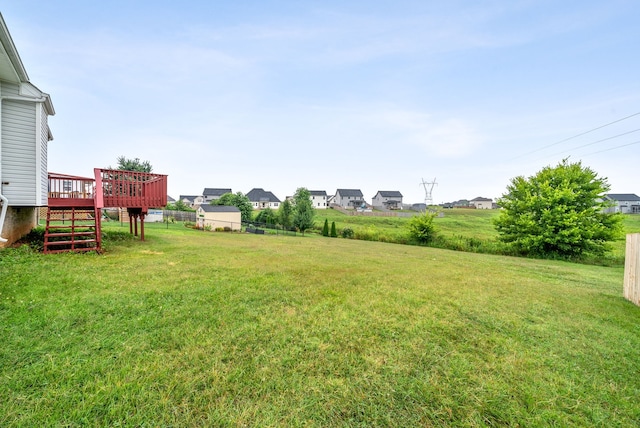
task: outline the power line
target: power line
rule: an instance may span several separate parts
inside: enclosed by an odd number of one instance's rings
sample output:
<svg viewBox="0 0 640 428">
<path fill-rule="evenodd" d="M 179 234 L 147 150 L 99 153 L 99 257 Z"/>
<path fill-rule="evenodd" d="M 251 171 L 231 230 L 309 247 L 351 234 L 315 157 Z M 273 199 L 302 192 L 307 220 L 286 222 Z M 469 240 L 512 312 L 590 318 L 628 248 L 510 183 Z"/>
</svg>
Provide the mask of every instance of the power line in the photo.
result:
<svg viewBox="0 0 640 428">
<path fill-rule="evenodd" d="M 596 152 L 589 153 L 581 156 L 588 156 L 601 153 L 604 152 L 610 151 L 621 148 L 637 144 L 640 144 L 640 140 L 634 142 L 625 144 L 610 148 L 601 150 Z"/>
<path fill-rule="evenodd" d="M 638 112 L 622 118 L 608 123 L 589 130 L 573 136 L 564 139 L 529 152 L 522 155 L 517 156 L 509 160 L 514 160 L 540 151 L 548 148 L 565 142 L 579 137 L 614 124 L 628 119 L 636 116 L 640 115 L 640 112 Z"/>
<path fill-rule="evenodd" d="M 602 139 L 582 145 L 553 154 L 548 156 L 551 157 L 555 156 L 575 150 L 590 146 L 598 143 L 610 140 L 636 132 L 640 131 L 640 128 L 634 130 L 623 133 L 613 136 Z"/>
</svg>

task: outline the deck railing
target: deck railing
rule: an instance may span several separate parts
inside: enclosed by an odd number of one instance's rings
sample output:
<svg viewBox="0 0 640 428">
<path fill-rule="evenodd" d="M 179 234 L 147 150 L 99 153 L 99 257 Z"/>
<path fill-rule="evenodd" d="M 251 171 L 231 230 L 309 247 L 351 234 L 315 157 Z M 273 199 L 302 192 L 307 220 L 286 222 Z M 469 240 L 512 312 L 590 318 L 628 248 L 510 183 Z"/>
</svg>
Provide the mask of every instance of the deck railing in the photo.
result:
<svg viewBox="0 0 640 428">
<path fill-rule="evenodd" d="M 97 192 L 96 197 L 96 203 L 98 207 L 113 207 L 142 208 L 143 212 L 149 208 L 166 206 L 167 202 L 167 175 L 150 173 L 94 168 Z"/>
<path fill-rule="evenodd" d="M 48 175 L 48 193 L 49 205 L 54 206 L 88 206 L 93 205 L 95 189 L 95 182 L 93 178 L 75 176 L 50 172 Z"/>
</svg>

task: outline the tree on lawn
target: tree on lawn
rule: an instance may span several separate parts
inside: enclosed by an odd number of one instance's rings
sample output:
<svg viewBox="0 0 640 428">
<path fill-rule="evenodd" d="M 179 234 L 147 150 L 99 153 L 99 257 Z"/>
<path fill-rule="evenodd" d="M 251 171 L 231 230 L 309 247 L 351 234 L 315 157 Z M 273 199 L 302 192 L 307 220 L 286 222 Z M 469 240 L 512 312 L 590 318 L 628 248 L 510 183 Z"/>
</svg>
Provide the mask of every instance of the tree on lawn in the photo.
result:
<svg viewBox="0 0 640 428">
<path fill-rule="evenodd" d="M 252 217 L 253 206 L 249 198 L 240 192 L 234 193 L 227 193 L 223 194 L 220 198 L 212 200 L 210 203 L 211 205 L 232 206 L 236 206 L 240 210 L 241 214 L 241 222 L 250 222 Z"/>
<path fill-rule="evenodd" d="M 322 231 L 322 236 L 328 237 L 329 235 L 329 230 L 328 219 L 325 219 L 325 220 Z"/>
<path fill-rule="evenodd" d="M 337 237 L 337 233 L 336 228 L 335 221 L 332 221 L 330 233 L 330 237 Z"/>
<path fill-rule="evenodd" d="M 312 204 L 310 192 L 305 188 L 298 188 L 295 193 L 293 199 L 294 206 L 293 211 L 293 225 L 304 235 L 305 231 L 313 226 L 314 222 L 315 211 Z"/>
<path fill-rule="evenodd" d="M 512 245 L 514 249 L 522 254 L 542 256 L 578 257 L 584 255 L 602 255 L 610 249 L 608 242 L 616 239 L 622 235 L 622 216 L 618 214 L 608 214 L 603 211 L 609 205 L 603 201 L 603 196 L 610 188 L 605 177 L 601 178 L 590 168 L 582 166 L 581 162 L 570 163 L 565 159 L 555 167 L 545 167 L 534 176 L 527 178 L 520 176 L 513 178 L 504 195 L 498 200 L 498 204 L 502 209 L 494 224 L 499 234 L 499 239 Z"/>
<path fill-rule="evenodd" d="M 117 159 L 118 164 L 115 169 L 129 171 L 144 172 L 151 173 L 153 168 L 149 161 L 140 161 L 140 158 L 129 159 L 123 156 L 119 156 Z M 114 169 L 114 168 L 109 167 L 109 169 Z"/>
<path fill-rule="evenodd" d="M 268 224 L 275 225 L 277 220 L 277 213 L 271 208 L 268 207 L 263 209 L 257 214 L 255 218 L 255 222 Z"/>
<path fill-rule="evenodd" d="M 287 228 L 291 227 L 292 223 L 293 211 L 293 207 L 291 203 L 288 199 L 285 199 L 280 205 L 277 213 L 279 222 L 283 227 Z"/>
<path fill-rule="evenodd" d="M 195 211 L 184 203 L 182 200 L 178 200 L 173 203 L 168 203 L 165 209 L 169 210 L 182 211 Z"/>
</svg>

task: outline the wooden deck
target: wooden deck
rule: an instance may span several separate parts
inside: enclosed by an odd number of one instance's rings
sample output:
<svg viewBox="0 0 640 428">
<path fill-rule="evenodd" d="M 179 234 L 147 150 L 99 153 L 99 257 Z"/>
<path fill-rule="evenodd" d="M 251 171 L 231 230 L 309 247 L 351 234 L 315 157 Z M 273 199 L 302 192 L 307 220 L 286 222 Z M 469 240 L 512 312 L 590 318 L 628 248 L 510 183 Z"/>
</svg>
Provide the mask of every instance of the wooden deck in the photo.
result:
<svg viewBox="0 0 640 428">
<path fill-rule="evenodd" d="M 47 228 L 46 235 L 53 238 L 49 246 L 69 244 L 65 241 L 54 241 L 62 237 L 62 233 L 55 233 L 56 226 L 50 224 L 51 212 L 63 210 L 74 212 L 78 210 L 93 210 L 96 250 L 100 252 L 100 221 L 102 213 L 102 208 L 126 208 L 130 217 L 130 232 L 138 236 L 138 220 L 140 220 L 141 232 L 141 239 L 144 240 L 144 218 L 148 212 L 149 208 L 164 207 L 167 203 L 167 176 L 159 174 L 95 168 L 94 172 L 95 178 L 82 177 L 56 173 L 49 173 Z M 71 237 L 71 251 L 79 251 L 81 247 L 75 248 L 75 244 L 80 242 L 80 235 L 89 233 L 85 231 L 77 233 L 73 231 L 63 233 Z M 45 252 L 66 251 L 49 249 L 45 246 Z"/>
</svg>

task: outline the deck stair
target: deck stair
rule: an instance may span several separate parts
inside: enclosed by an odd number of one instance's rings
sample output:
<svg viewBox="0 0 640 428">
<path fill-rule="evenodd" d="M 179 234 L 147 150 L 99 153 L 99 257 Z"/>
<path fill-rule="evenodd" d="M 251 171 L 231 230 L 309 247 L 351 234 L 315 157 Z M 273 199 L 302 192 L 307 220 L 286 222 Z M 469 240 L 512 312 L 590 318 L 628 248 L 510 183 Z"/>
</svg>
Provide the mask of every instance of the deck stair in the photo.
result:
<svg viewBox="0 0 640 428">
<path fill-rule="evenodd" d="M 44 253 L 98 251 L 100 250 L 100 238 L 99 234 L 100 228 L 100 219 L 94 208 L 78 208 L 74 207 L 58 208 L 49 207 L 47 211 L 46 227 L 44 238 Z"/>
</svg>

